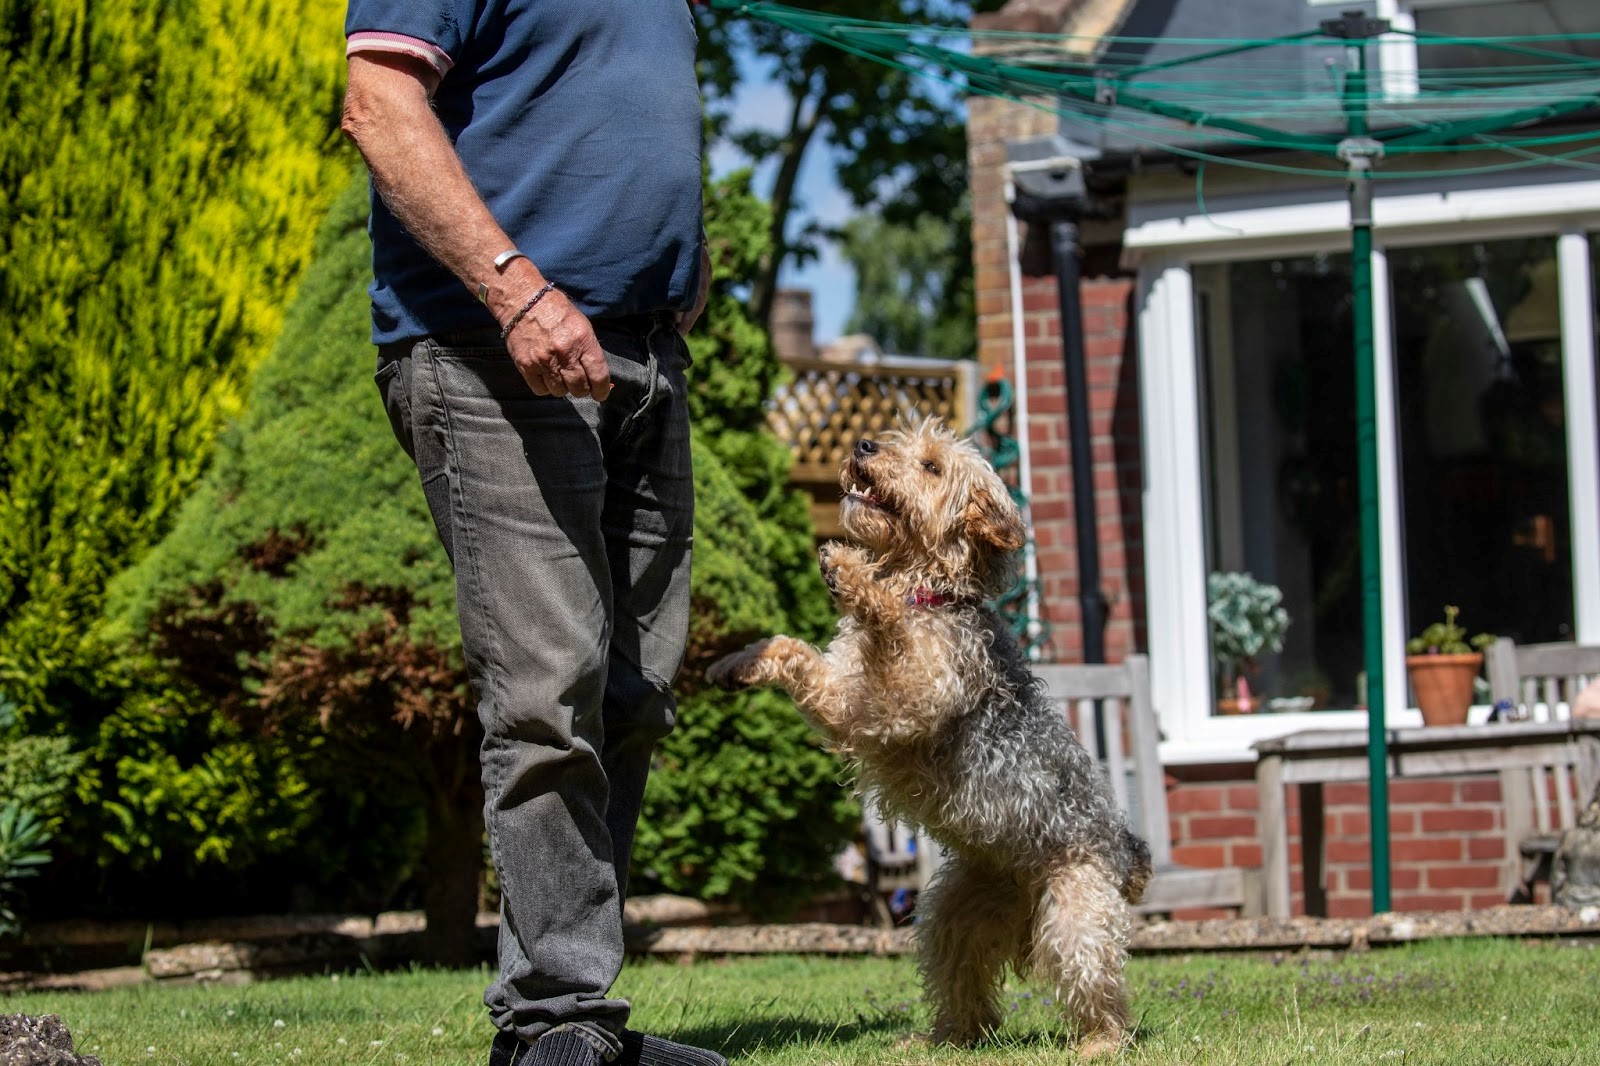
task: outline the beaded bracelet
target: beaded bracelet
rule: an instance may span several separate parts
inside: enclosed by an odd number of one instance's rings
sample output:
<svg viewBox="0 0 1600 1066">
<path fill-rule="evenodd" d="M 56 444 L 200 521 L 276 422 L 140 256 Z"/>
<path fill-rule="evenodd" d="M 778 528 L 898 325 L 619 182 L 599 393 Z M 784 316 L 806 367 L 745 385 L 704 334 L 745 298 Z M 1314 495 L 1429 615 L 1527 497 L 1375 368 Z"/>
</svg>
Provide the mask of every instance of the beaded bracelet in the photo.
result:
<svg viewBox="0 0 1600 1066">
<path fill-rule="evenodd" d="M 526 315 L 543 297 L 556 288 L 554 281 L 548 281 L 520 307 L 510 318 L 501 330 L 500 337 L 501 341 L 505 342 L 513 330 Z"/>
</svg>

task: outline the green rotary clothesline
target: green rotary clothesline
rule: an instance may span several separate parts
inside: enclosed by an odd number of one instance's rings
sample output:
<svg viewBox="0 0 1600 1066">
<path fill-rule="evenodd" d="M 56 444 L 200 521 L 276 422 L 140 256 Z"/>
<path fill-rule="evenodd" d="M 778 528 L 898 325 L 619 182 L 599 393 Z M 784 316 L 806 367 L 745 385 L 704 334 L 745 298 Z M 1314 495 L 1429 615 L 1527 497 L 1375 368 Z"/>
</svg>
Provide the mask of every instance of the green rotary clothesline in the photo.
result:
<svg viewBox="0 0 1600 1066">
<path fill-rule="evenodd" d="M 1600 33 L 1509 37 L 1454 37 L 1399 30 L 1358 10 L 1321 22 L 1317 29 L 1265 39 L 1098 38 L 906 25 L 860 20 L 770 3 L 712 0 L 713 8 L 781 26 L 868 59 L 945 82 L 959 91 L 1011 99 L 1056 112 L 1074 133 L 1096 132 L 1117 151 L 1144 152 L 1290 175 L 1346 178 L 1351 215 L 1354 358 L 1362 558 L 1363 654 L 1367 676 L 1370 834 L 1374 911 L 1391 906 L 1383 621 L 1381 605 L 1372 253 L 1372 181 L 1379 178 L 1442 178 L 1549 166 L 1600 171 L 1600 59 Z M 1373 71 L 1372 49 L 1397 42 L 1415 48 L 1419 63 Z M 1467 50 L 1477 62 L 1428 68 L 1420 63 L 1424 51 Z"/>
<path fill-rule="evenodd" d="M 856 19 L 772 3 L 712 0 L 712 8 L 765 21 L 875 61 L 947 83 L 961 91 L 1021 101 L 1106 130 L 1130 143 L 1198 160 L 1300 175 L 1344 175 L 1339 146 L 1348 135 L 1343 120 L 1352 101 L 1348 45 L 1353 38 L 1322 28 L 1284 37 L 1253 39 L 1092 37 L 908 25 Z M 1494 64 L 1414 69 L 1400 79 L 1387 73 L 1358 95 L 1386 158 L 1409 157 L 1416 168 L 1387 167 L 1373 177 L 1392 179 L 1508 171 L 1557 163 L 1600 170 L 1600 139 L 1600 129 L 1536 128 L 1541 124 L 1600 105 L 1600 59 L 1564 49 L 1586 49 L 1600 55 L 1600 33 L 1466 39 L 1383 27 L 1384 40 L 1408 39 L 1421 48 L 1478 50 Z M 1449 171 L 1426 165 L 1432 156 L 1488 152 L 1487 157 Z M 1238 152 L 1243 147 L 1305 157 L 1268 160 Z M 1164 58 L 1142 63 L 1139 58 L 1158 45 Z M 1323 24 L 1355 26 L 1347 18 Z"/>
</svg>

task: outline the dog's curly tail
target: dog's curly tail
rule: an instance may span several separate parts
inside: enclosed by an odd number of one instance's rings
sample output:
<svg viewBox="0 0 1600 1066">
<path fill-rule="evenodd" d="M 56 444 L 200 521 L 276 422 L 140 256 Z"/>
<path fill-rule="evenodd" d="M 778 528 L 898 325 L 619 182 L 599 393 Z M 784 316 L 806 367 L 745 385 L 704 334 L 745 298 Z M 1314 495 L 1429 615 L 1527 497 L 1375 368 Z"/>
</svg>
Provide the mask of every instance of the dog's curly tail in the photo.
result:
<svg viewBox="0 0 1600 1066">
<path fill-rule="evenodd" d="M 1152 875 L 1153 869 L 1151 853 L 1147 842 L 1125 826 L 1121 830 L 1121 845 L 1127 860 L 1124 869 L 1124 876 L 1120 891 L 1123 898 L 1131 905 L 1136 905 L 1142 900 L 1145 889 Z"/>
</svg>

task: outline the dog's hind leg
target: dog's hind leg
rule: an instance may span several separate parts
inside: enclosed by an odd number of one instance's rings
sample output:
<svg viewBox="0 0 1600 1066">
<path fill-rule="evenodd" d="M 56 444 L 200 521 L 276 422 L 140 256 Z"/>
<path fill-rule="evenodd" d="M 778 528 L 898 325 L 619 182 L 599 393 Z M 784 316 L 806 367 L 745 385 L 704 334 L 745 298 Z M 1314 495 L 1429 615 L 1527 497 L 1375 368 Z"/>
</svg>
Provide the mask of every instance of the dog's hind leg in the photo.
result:
<svg viewBox="0 0 1600 1066">
<path fill-rule="evenodd" d="M 917 900 L 917 948 L 924 987 L 933 1009 L 932 1041 L 968 1045 L 994 1030 L 1001 1021 L 998 1002 L 1005 963 L 1016 955 L 1026 939 L 1031 902 L 1009 872 L 984 869 L 952 855 Z"/>
<path fill-rule="evenodd" d="M 1110 869 L 1097 862 L 1081 862 L 1055 867 L 1045 883 L 1033 932 L 1031 964 L 1036 976 L 1051 982 L 1067 1017 L 1083 1038 L 1079 1054 L 1089 1057 L 1114 1051 L 1126 1044 L 1132 1030 L 1124 974 L 1132 913 L 1121 896 L 1119 880 Z"/>
</svg>

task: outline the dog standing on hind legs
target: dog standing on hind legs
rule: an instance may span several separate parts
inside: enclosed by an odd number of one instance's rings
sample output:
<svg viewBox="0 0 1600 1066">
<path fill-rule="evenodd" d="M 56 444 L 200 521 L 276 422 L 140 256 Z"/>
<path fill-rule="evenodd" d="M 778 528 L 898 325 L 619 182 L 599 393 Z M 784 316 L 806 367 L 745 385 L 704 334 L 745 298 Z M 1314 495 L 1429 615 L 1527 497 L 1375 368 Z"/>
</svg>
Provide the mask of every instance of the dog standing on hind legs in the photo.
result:
<svg viewBox="0 0 1600 1066">
<path fill-rule="evenodd" d="M 947 861 L 919 899 L 918 964 L 934 1014 L 932 1040 L 968 1045 L 998 1028 L 1000 989 L 1007 963 L 1052 985 L 1086 1057 L 1113 1051 L 1126 1044 L 1132 1029 L 1123 975 L 1132 911 L 1151 873 L 1149 847 L 1131 831 L 1097 762 L 1081 747 L 1060 711 L 1049 703 L 1008 626 L 983 602 L 1011 587 L 1025 537 L 1022 519 L 1003 482 L 973 446 L 932 418 L 913 428 L 857 443 L 842 473 L 841 523 L 852 544 L 829 543 L 819 552 L 822 570 L 842 617 L 827 650 L 778 635 L 717 661 L 707 676 L 725 686 L 775 685 L 788 691 L 801 710 L 858 769 L 860 788 L 875 795 L 884 809 L 926 828 L 946 849 Z"/>
</svg>

